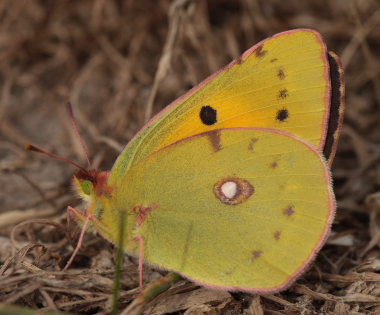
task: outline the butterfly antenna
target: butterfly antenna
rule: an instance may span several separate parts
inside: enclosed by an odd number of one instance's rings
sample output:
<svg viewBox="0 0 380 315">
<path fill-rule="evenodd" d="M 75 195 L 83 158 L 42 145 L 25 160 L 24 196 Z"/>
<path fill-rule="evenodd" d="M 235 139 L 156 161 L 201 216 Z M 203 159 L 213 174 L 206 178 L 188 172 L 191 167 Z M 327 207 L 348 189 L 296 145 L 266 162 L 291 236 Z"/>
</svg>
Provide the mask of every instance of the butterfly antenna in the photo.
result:
<svg viewBox="0 0 380 315">
<path fill-rule="evenodd" d="M 66 108 L 71 122 L 77 136 L 80 142 L 84 152 L 88 165 L 90 170 L 92 170 L 94 169 L 90 161 L 88 151 L 83 139 L 80 134 L 75 118 L 73 112 L 72 106 L 70 102 L 69 101 L 66 105 Z"/>
<path fill-rule="evenodd" d="M 37 147 L 30 144 L 26 144 L 25 147 L 26 150 L 35 152 L 40 153 L 45 155 L 65 162 L 71 164 L 76 167 L 82 171 L 87 174 L 89 174 L 88 170 L 85 169 L 85 168 L 69 159 L 53 154 L 45 151 Z"/>
</svg>

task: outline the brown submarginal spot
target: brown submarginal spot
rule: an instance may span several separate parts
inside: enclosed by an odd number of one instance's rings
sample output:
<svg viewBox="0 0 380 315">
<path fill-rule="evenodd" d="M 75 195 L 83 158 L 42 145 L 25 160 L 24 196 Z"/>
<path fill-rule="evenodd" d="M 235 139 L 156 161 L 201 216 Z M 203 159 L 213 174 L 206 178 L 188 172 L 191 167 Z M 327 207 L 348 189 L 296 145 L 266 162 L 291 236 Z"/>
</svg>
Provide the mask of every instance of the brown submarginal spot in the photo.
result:
<svg viewBox="0 0 380 315">
<path fill-rule="evenodd" d="M 285 78 L 285 74 L 283 70 L 284 69 L 279 69 L 277 75 L 278 76 L 280 80 L 284 80 Z"/>
<path fill-rule="evenodd" d="M 229 177 L 219 180 L 214 186 L 214 193 L 217 198 L 222 202 L 229 205 L 236 205 L 241 203 L 248 199 L 254 192 L 254 187 L 246 180 L 241 178 L 235 177 Z"/>
<path fill-rule="evenodd" d="M 220 131 L 216 130 L 215 130 L 208 132 L 208 138 L 211 144 L 214 151 L 214 152 L 218 152 L 218 151 L 222 150 L 221 139 Z"/>
<path fill-rule="evenodd" d="M 254 260 L 260 258 L 262 256 L 263 252 L 264 251 L 258 250 L 253 250 L 252 253 L 252 257 Z"/>
<path fill-rule="evenodd" d="M 281 236 L 281 231 L 276 231 L 274 234 L 274 236 L 275 240 L 279 240 Z"/>
<path fill-rule="evenodd" d="M 288 207 L 283 210 L 283 214 L 290 217 L 291 216 L 295 213 L 294 206 L 295 205 L 289 205 Z"/>
<path fill-rule="evenodd" d="M 269 61 L 272 63 L 278 61 L 278 59 L 276 58 L 274 58 Z"/>
<path fill-rule="evenodd" d="M 270 165 L 271 168 L 274 169 L 278 167 L 278 161 L 273 161 Z"/>
<path fill-rule="evenodd" d="M 254 52 L 257 57 L 261 58 L 265 56 L 267 52 L 266 50 L 263 50 L 263 45 L 261 45 L 257 47 Z"/>
<path fill-rule="evenodd" d="M 281 122 L 284 122 L 289 116 L 288 110 L 284 108 L 282 109 L 277 112 L 276 119 Z"/>
<path fill-rule="evenodd" d="M 248 146 L 248 150 L 253 152 L 254 150 L 254 146 L 255 144 L 258 140 L 258 138 L 251 138 Z"/>
<path fill-rule="evenodd" d="M 283 89 L 279 91 L 278 98 L 280 99 L 284 99 L 288 96 L 289 96 L 288 90 L 287 89 Z"/>
</svg>

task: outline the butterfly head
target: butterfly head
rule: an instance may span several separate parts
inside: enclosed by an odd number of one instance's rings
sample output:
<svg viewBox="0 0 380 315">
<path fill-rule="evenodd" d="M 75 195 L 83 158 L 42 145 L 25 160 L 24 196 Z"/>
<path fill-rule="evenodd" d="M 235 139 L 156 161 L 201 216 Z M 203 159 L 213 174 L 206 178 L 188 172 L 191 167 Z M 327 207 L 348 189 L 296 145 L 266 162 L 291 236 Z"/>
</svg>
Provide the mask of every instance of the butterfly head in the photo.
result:
<svg viewBox="0 0 380 315">
<path fill-rule="evenodd" d="M 104 171 L 100 172 L 96 171 L 91 171 L 78 170 L 73 177 L 73 183 L 75 189 L 79 195 L 87 204 L 85 212 L 85 215 L 89 215 L 96 219 L 100 220 L 103 212 L 104 213 L 105 209 L 108 204 L 107 200 L 111 197 L 113 189 L 107 183 L 109 172 Z"/>
<path fill-rule="evenodd" d="M 107 181 L 109 172 L 102 171 L 102 172 L 88 170 L 86 171 L 80 169 L 74 174 L 73 179 L 74 186 L 76 190 L 83 200 L 87 201 L 98 198 L 103 197 L 109 197 L 112 192 L 112 188 L 107 185 Z"/>
</svg>

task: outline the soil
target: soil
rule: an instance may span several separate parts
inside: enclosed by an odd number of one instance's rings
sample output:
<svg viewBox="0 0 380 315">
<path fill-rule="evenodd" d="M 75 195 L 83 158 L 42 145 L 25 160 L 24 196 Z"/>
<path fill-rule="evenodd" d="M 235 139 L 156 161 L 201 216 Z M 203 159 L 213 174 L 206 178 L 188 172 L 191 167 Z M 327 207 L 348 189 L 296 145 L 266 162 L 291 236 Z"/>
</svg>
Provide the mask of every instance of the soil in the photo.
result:
<svg viewBox="0 0 380 315">
<path fill-rule="evenodd" d="M 346 97 L 345 119 L 335 160 L 332 169 L 338 208 L 331 235 L 310 269 L 287 290 L 274 294 L 259 294 L 234 293 L 203 288 L 185 280 L 180 281 L 150 302 L 142 302 L 135 310 L 127 309 L 139 294 L 138 268 L 136 259 L 125 257 L 122 272 L 119 310 L 127 314 L 313 314 L 380 314 L 380 145 L 380 1 L 368 0 L 286 0 L 199 0 L 149 1 L 83 0 L 79 1 L 1 0 L 0 6 L 0 314 L 21 314 L 21 310 L 6 310 L 5 305 L 25 307 L 38 311 L 57 311 L 78 314 L 110 314 L 112 307 L 113 276 L 115 269 L 115 247 L 95 233 L 87 233 L 77 258 L 69 270 L 61 271 L 77 243 L 79 228 L 74 222 L 67 223 L 67 205 L 81 209 L 79 198 L 73 193 L 71 179 L 75 169 L 64 163 L 24 150 L 24 144 L 30 143 L 83 165 L 87 162 L 64 106 L 68 101 L 72 103 L 79 128 L 95 168 L 109 170 L 123 148 L 149 117 L 259 41 L 276 33 L 295 28 L 312 28 L 321 33 L 329 48 L 340 57 L 345 71 Z M 144 271 L 144 284 L 153 283 L 167 273 L 145 266 Z"/>
</svg>

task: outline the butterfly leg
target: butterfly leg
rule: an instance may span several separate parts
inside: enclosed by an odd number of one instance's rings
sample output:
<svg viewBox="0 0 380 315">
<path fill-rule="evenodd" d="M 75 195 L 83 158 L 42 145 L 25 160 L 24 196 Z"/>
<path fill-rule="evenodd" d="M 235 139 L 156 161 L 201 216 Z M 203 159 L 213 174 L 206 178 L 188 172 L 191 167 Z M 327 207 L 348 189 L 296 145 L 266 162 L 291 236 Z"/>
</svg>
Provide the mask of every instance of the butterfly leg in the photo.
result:
<svg viewBox="0 0 380 315">
<path fill-rule="evenodd" d="M 139 241 L 139 264 L 138 268 L 139 272 L 139 284 L 141 292 L 143 289 L 143 237 L 141 236 L 139 236 L 134 238 L 135 241 Z"/>
<path fill-rule="evenodd" d="M 84 218 L 84 222 L 83 224 L 78 242 L 76 247 L 69 260 L 65 266 L 62 271 L 66 271 L 69 267 L 77 254 L 82 244 L 84 236 L 84 234 L 88 225 L 89 221 L 92 220 L 92 216 L 89 214 L 85 216 L 73 208 L 69 206 L 68 206 L 67 210 L 73 213 L 78 217 L 83 220 Z"/>
<path fill-rule="evenodd" d="M 153 204 L 146 207 L 142 206 L 134 206 L 134 208 L 133 209 L 137 216 L 136 219 L 136 228 L 138 229 L 144 223 L 146 219 L 148 214 L 154 209 L 158 208 L 158 204 Z M 140 288 L 142 291 L 143 287 L 143 281 L 142 277 L 143 273 L 143 236 L 139 236 L 134 238 L 135 241 L 139 241 L 139 268 L 138 266 L 139 273 L 139 282 Z"/>
</svg>

